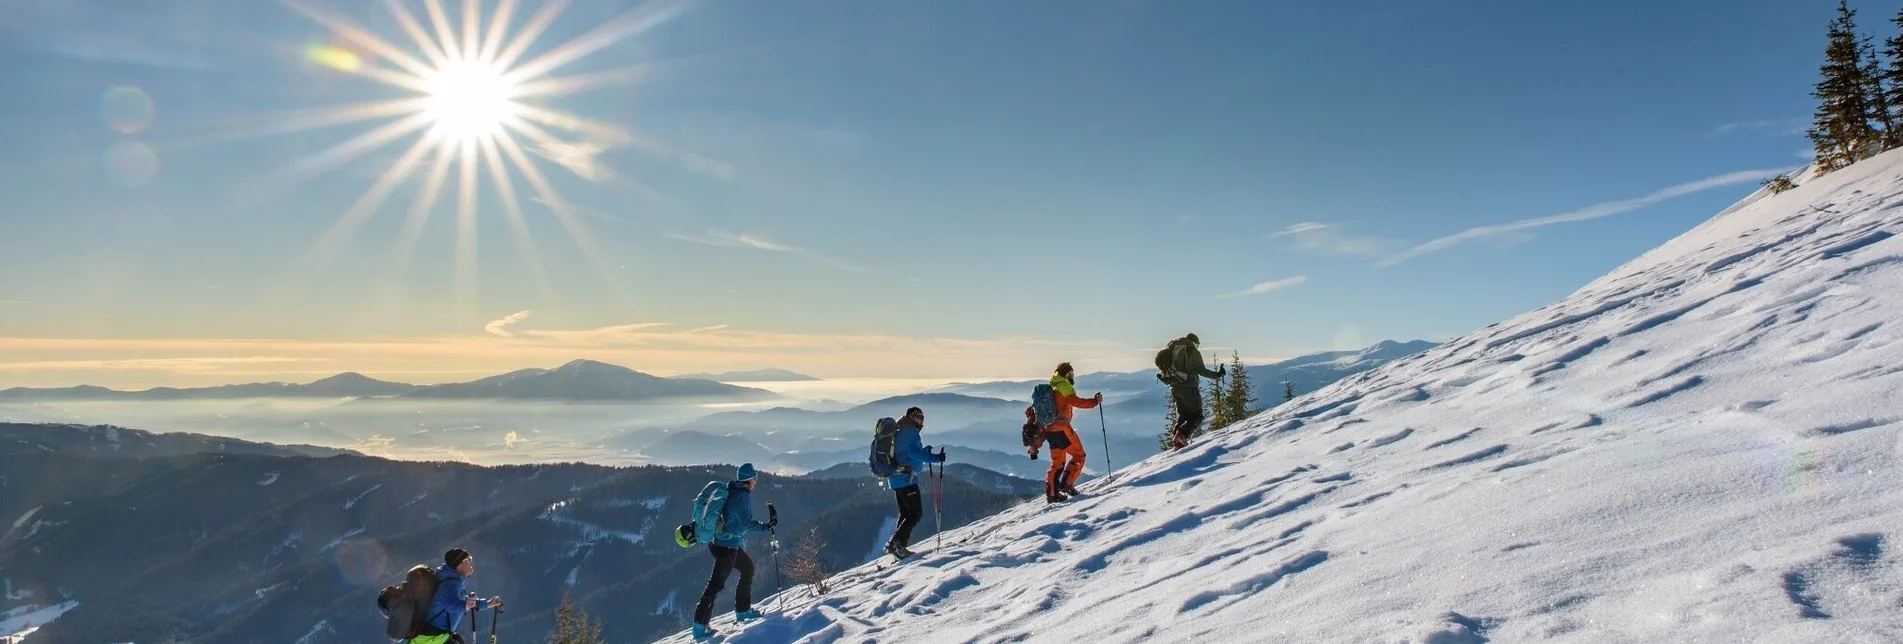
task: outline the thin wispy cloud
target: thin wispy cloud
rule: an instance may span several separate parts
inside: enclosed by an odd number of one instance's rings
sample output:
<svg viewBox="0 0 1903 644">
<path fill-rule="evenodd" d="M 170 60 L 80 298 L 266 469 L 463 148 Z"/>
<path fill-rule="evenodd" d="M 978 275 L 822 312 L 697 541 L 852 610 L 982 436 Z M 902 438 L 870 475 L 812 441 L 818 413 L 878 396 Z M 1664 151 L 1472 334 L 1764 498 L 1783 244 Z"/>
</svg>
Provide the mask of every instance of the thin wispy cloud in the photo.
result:
<svg viewBox="0 0 1903 644">
<path fill-rule="evenodd" d="M 1796 117 L 1785 119 L 1765 119 L 1726 123 L 1719 125 L 1712 131 L 1711 136 L 1720 136 L 1746 134 L 1758 134 L 1770 136 L 1792 136 L 1805 134 L 1810 124 L 1809 118 Z"/>
<path fill-rule="evenodd" d="M 531 148 L 536 154 L 570 171 L 576 175 L 590 181 L 599 181 L 612 177 L 612 172 L 608 167 L 600 163 L 598 157 L 608 148 L 604 145 L 587 141 L 568 142 L 558 141 L 537 144 Z"/>
<path fill-rule="evenodd" d="M 672 238 L 708 246 L 732 248 L 739 248 L 794 255 L 825 265 L 847 271 L 863 271 L 862 267 L 822 255 L 811 250 L 774 241 L 763 236 L 747 233 L 735 233 L 719 229 L 712 229 L 701 235 L 693 235 L 674 233 L 668 234 Z"/>
<path fill-rule="evenodd" d="M 1238 292 L 1223 294 L 1216 297 L 1223 299 L 1260 295 L 1301 285 L 1307 281 L 1307 276 L 1303 275 L 1295 276 L 1278 280 L 1258 283 L 1247 289 Z"/>
<path fill-rule="evenodd" d="M 1353 257 L 1382 257 L 1405 247 L 1405 241 L 1383 237 L 1355 235 L 1346 232 L 1340 224 L 1313 222 L 1299 222 L 1271 235 L 1272 238 L 1287 238 L 1297 249 L 1317 253 Z"/>
<path fill-rule="evenodd" d="M 1016 372 L 1037 373 L 1049 368 L 1047 362 L 1087 355 L 1132 355 L 1131 348 L 1098 339 L 1058 340 L 1018 336 L 976 338 L 915 336 L 869 333 L 797 333 L 714 325 L 679 326 L 658 321 L 578 329 L 535 328 L 526 320 L 509 329 L 508 338 L 478 331 L 454 335 L 345 340 L 145 338 L 0 338 L 0 371 L 11 385 L 121 384 L 145 386 L 176 383 L 180 377 L 207 384 L 299 374 L 321 375 L 348 370 L 388 379 L 443 382 L 531 367 L 550 367 L 585 357 L 653 373 L 781 367 L 808 373 L 849 373 L 857 377 L 951 377 Z M 288 369 L 264 369 L 280 362 Z M 118 359 L 129 354 L 150 358 Z"/>
<path fill-rule="evenodd" d="M 188 372 L 212 370 L 222 366 L 291 363 L 311 361 L 315 358 L 306 358 L 271 356 L 227 356 L 223 357 L 185 357 L 95 360 L 56 360 L 9 362 L 0 363 L 0 371 L 67 370 L 154 370 Z"/>
<path fill-rule="evenodd" d="M 1375 267 L 1390 267 L 1427 254 L 1447 249 L 1465 242 L 1516 235 L 1523 240 L 1528 230 L 1558 224 L 1585 221 L 1607 217 L 1639 209 L 1673 198 L 1716 188 L 1761 181 L 1765 178 L 1788 172 L 1793 168 L 1780 168 L 1734 172 L 1663 188 L 1641 197 L 1597 204 L 1567 213 L 1472 228 L 1424 243 L 1376 262 Z"/>
<path fill-rule="evenodd" d="M 32 302 L 28 300 L 0 300 L 0 305 L 22 305 L 31 304 Z"/>
<path fill-rule="evenodd" d="M 508 327 L 528 319 L 531 315 L 531 311 L 523 310 L 489 322 L 484 327 L 484 331 L 489 334 L 500 337 L 515 337 Z"/>
</svg>

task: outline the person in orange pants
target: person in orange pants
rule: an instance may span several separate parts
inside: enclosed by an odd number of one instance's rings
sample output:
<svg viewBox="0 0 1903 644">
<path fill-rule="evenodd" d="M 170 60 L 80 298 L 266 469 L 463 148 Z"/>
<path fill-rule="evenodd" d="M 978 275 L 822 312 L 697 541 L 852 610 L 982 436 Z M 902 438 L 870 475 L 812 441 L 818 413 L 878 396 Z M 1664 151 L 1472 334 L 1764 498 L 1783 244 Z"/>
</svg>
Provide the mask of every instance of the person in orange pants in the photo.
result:
<svg viewBox="0 0 1903 644">
<path fill-rule="evenodd" d="M 1075 389 L 1075 373 L 1071 363 L 1065 362 L 1058 365 L 1049 383 L 1053 391 L 1057 419 L 1045 430 L 1045 438 L 1050 447 L 1051 465 L 1046 481 L 1047 501 L 1053 503 L 1067 500 L 1067 495 L 1079 494 L 1074 486 L 1083 469 L 1086 457 L 1082 442 L 1072 426 L 1073 409 L 1096 408 L 1103 400 L 1100 392 L 1089 398 L 1078 398 Z"/>
</svg>

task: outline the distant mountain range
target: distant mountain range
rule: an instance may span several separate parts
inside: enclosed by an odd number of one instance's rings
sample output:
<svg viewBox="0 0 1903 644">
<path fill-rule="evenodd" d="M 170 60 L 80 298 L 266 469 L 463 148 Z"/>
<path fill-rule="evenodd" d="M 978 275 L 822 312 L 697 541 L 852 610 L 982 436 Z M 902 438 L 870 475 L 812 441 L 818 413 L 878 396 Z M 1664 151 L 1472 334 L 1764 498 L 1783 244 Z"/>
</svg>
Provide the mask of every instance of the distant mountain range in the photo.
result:
<svg viewBox="0 0 1903 644">
<path fill-rule="evenodd" d="M 500 400 L 588 402 L 629 402 L 671 399 L 707 399 L 722 402 L 754 402 L 780 398 L 772 392 L 705 380 L 661 378 L 619 366 L 588 360 L 576 360 L 554 369 L 524 369 L 469 382 L 432 385 L 416 385 L 378 380 L 356 373 L 344 373 L 305 384 L 274 382 L 191 388 L 163 387 L 137 391 L 123 391 L 88 385 L 65 388 L 15 388 L 0 390 L 0 401 L 55 400 L 115 400 L 148 401 L 289 397 L 306 398 L 373 398 L 439 400 Z"/>
<path fill-rule="evenodd" d="M 707 481 L 730 479 L 733 466 L 613 468 L 579 463 L 483 467 L 451 462 L 403 462 L 348 454 L 332 455 L 242 441 L 104 427 L 0 424 L 0 562 L 7 588 L 0 596 L 0 621 L 52 606 L 75 606 L 26 640 L 48 644 L 137 641 L 230 644 L 254 642 L 355 643 L 378 639 L 383 623 L 368 600 L 412 563 L 437 562 L 448 545 L 466 546 L 484 563 L 470 589 L 509 598 L 502 634 L 523 642 L 554 630 L 555 608 L 565 591 L 602 622 L 606 641 L 650 641 L 686 626 L 709 567 L 705 548 L 677 548 L 671 532 L 689 516 L 692 498 Z M 763 471 L 754 499 L 759 512 L 769 500 L 779 508 L 787 558 L 810 533 L 824 543 L 817 554 L 828 570 L 842 570 L 874 557 L 894 515 L 893 495 L 872 477 L 782 477 Z M 1011 507 L 1037 488 L 1032 482 L 962 467 L 948 469 L 941 514 L 919 526 L 916 541 L 955 527 Z M 770 572 L 754 578 L 755 598 L 771 595 L 777 580 Z M 768 567 L 768 549 L 755 545 L 760 567 Z"/>
<path fill-rule="evenodd" d="M 816 381 L 821 379 L 782 369 L 764 369 L 752 371 L 736 371 L 720 373 L 699 373 L 674 376 L 673 379 L 690 379 L 707 380 L 719 382 L 787 382 Z"/>
</svg>

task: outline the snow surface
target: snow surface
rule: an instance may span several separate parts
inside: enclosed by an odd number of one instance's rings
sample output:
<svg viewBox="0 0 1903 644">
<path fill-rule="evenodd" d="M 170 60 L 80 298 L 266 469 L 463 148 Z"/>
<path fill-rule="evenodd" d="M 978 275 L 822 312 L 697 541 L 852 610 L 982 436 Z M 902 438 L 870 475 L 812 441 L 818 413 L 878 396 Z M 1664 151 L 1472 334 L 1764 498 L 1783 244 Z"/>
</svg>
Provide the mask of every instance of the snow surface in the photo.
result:
<svg viewBox="0 0 1903 644">
<path fill-rule="evenodd" d="M 269 472 L 256 484 L 259 486 L 269 486 L 276 482 L 280 477 L 280 472 Z"/>
<path fill-rule="evenodd" d="M 69 601 L 56 605 L 44 607 L 36 607 L 30 610 L 10 610 L 0 622 L 0 644 L 13 644 L 17 642 L 26 642 L 25 638 L 42 627 L 78 606 L 78 601 Z"/>
<path fill-rule="evenodd" d="M 1530 642 L 1903 642 L 1903 466 L 1903 238 L 1903 156 L 1893 152 L 1772 196 L 1761 193 L 1558 302 L 1318 391 L 1085 487 L 1085 496 L 1055 507 L 1032 501 L 947 534 L 945 547 L 893 568 L 887 559 L 835 575 L 835 591 L 816 600 L 803 588 L 762 603 L 775 614 L 726 638 L 731 642 Z M 730 613 L 714 620 L 716 630 L 734 629 Z"/>
<path fill-rule="evenodd" d="M 343 509 L 347 510 L 353 508 L 355 504 L 373 492 L 382 487 L 382 484 L 377 484 L 349 500 L 343 505 Z"/>
</svg>

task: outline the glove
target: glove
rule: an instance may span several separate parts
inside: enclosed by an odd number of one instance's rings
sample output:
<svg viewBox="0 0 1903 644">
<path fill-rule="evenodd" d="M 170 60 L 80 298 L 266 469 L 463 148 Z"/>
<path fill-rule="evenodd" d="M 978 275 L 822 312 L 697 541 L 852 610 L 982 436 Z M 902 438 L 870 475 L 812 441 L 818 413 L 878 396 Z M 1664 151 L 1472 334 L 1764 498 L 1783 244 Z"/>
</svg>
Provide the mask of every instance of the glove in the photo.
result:
<svg viewBox="0 0 1903 644">
<path fill-rule="evenodd" d="M 1094 401 L 1101 403 L 1103 399 L 1103 395 L 1100 391 L 1093 396 Z"/>
<path fill-rule="evenodd" d="M 942 447 L 936 455 L 936 461 L 942 463 L 946 461 L 947 457 Z"/>
<path fill-rule="evenodd" d="M 777 525 L 778 520 L 776 516 L 770 518 L 768 522 L 766 522 L 765 526 L 767 530 L 771 531 L 775 529 Z"/>
</svg>

